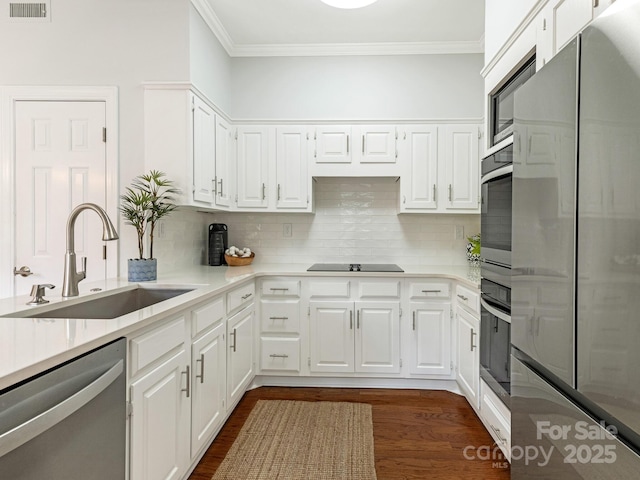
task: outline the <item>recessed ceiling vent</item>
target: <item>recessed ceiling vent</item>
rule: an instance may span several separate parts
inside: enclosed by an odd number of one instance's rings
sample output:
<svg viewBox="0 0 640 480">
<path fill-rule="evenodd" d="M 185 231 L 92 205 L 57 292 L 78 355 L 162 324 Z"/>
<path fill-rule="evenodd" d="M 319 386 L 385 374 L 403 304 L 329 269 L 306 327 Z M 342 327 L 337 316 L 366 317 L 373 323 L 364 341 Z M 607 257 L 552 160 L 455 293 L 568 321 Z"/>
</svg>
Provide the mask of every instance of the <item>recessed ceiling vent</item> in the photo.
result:
<svg viewBox="0 0 640 480">
<path fill-rule="evenodd" d="M 22 22 L 26 21 L 35 22 L 50 21 L 50 1 L 39 3 L 9 3 L 9 20 Z"/>
</svg>

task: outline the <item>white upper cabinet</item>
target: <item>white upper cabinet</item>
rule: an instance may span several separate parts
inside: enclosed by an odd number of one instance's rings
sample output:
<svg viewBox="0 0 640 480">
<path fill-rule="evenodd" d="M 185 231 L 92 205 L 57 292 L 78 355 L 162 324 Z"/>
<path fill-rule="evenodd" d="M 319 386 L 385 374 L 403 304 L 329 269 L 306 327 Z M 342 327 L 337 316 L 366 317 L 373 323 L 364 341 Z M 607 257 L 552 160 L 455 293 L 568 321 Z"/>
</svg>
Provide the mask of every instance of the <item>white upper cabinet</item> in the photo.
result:
<svg viewBox="0 0 640 480">
<path fill-rule="evenodd" d="M 352 163 L 352 135 L 350 126 L 335 125 L 323 126 L 316 127 L 314 137 L 316 142 L 316 146 L 314 155 L 316 164 L 331 163 L 345 163 L 349 164 Z"/>
<path fill-rule="evenodd" d="M 270 147 L 272 142 L 270 138 L 270 128 L 262 126 L 238 126 L 237 131 L 237 204 L 238 209 L 248 208 L 253 209 L 267 209 L 269 203 L 267 198 L 269 183 L 269 168 L 272 163 Z"/>
<path fill-rule="evenodd" d="M 309 211 L 311 204 L 310 200 L 311 178 L 308 171 L 310 135 L 308 127 L 290 126 L 283 126 L 276 129 L 276 185 L 275 189 L 276 199 L 276 209 L 288 210 L 292 209 Z"/>
<path fill-rule="evenodd" d="M 447 190 L 447 198 L 446 209 L 453 209 L 478 210 L 479 206 L 479 128 L 474 125 L 454 125 L 444 127 L 445 157 L 444 165 L 445 173 L 445 183 Z"/>
<path fill-rule="evenodd" d="M 398 130 L 395 125 L 325 125 L 315 127 L 313 133 L 314 145 L 311 176 L 399 176 L 397 140 Z"/>
<path fill-rule="evenodd" d="M 193 198 L 195 202 L 200 202 L 211 204 L 213 200 L 215 157 L 216 150 L 215 143 L 215 124 L 216 120 L 214 111 L 203 101 L 198 97 L 192 94 L 193 150 Z"/>
<path fill-rule="evenodd" d="M 401 200 L 400 211 L 410 211 L 415 209 L 424 210 L 435 210 L 438 206 L 437 198 L 438 182 L 438 134 L 436 126 L 426 125 L 410 125 L 402 130 L 401 167 Z"/>
<path fill-rule="evenodd" d="M 405 213 L 423 213 L 436 212 L 459 213 L 479 213 L 479 129 L 478 125 L 457 124 L 440 126 L 428 125 L 407 125 L 399 129 L 399 150 L 401 169 L 400 181 L 401 189 L 399 211 Z"/>
<path fill-rule="evenodd" d="M 235 166 L 236 152 L 232 129 L 229 123 L 217 115 L 215 127 L 215 173 L 214 202 L 217 207 L 230 208 L 234 190 L 235 178 L 233 174 L 235 170 Z"/>
</svg>

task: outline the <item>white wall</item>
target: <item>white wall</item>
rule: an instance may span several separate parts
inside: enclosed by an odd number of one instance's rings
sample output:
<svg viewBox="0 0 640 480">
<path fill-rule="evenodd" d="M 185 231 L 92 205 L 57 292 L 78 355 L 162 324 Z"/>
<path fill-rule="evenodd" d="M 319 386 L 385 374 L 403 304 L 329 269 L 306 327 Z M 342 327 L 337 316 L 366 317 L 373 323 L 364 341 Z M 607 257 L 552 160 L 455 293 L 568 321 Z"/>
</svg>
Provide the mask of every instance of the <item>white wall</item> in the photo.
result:
<svg viewBox="0 0 640 480">
<path fill-rule="evenodd" d="M 232 87 L 231 80 L 231 59 L 195 8 L 190 4 L 189 14 L 190 22 L 190 81 L 225 113 L 231 114 L 230 100 Z"/>
<path fill-rule="evenodd" d="M 232 83 L 231 116 L 237 119 L 289 119 L 294 120 L 315 119 L 319 120 L 400 119 L 483 118 L 483 81 L 480 74 L 483 64 L 482 54 L 460 55 L 343 56 L 327 57 L 282 57 L 232 58 Z"/>
<path fill-rule="evenodd" d="M 521 23 L 528 14 L 540 0 L 485 0 L 485 64 L 488 64 L 494 57 L 510 36 Z"/>
<path fill-rule="evenodd" d="M 280 263 L 311 264 L 315 262 L 397 263 L 401 265 L 466 265 L 466 240 L 454 240 L 455 225 L 464 226 L 465 237 L 480 232 L 480 220 L 478 215 L 396 214 L 398 202 L 398 185 L 395 178 L 320 178 L 314 185 L 316 214 L 205 213 L 206 223 L 226 223 L 229 228 L 229 245 L 249 247 L 256 252 L 255 263 Z M 292 238 L 283 237 L 283 223 L 292 223 Z M 177 237 L 181 229 L 171 227 Z"/>
<path fill-rule="evenodd" d="M 4 3 L 0 16 L 0 85 L 117 85 L 119 94 L 119 174 L 120 190 L 135 176 L 144 172 L 143 113 L 143 94 L 142 83 L 146 81 L 186 81 L 189 76 L 188 0 L 66 0 L 51 2 L 51 23 L 12 23 L 7 21 L 8 9 Z M 126 259 L 136 254 L 135 230 L 119 220 L 120 273 L 126 272 Z"/>
</svg>

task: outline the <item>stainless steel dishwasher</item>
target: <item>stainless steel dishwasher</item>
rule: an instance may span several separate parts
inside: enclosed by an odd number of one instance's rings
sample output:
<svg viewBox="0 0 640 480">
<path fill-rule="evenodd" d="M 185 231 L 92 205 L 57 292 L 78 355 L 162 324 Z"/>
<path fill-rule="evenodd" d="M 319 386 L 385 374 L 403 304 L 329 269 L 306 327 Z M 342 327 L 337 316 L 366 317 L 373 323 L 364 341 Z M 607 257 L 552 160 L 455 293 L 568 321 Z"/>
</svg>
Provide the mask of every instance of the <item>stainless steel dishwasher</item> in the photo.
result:
<svg viewBox="0 0 640 480">
<path fill-rule="evenodd" d="M 0 392 L 0 478 L 15 480 L 117 480 L 125 478 L 126 432 L 126 339 L 120 339 Z"/>
</svg>

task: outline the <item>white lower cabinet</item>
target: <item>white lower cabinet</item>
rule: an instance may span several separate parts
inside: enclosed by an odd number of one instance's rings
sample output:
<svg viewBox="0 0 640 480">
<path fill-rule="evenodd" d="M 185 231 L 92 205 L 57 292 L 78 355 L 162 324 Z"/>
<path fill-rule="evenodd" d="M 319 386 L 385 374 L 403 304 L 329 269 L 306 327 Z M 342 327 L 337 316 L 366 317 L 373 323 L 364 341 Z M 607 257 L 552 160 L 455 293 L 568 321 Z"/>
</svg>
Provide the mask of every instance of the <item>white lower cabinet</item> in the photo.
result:
<svg viewBox="0 0 640 480">
<path fill-rule="evenodd" d="M 354 372 L 371 373 L 400 373 L 399 308 L 399 302 L 384 302 L 320 301 L 310 303 L 310 372 L 321 372 L 350 373 Z"/>
<path fill-rule="evenodd" d="M 480 330 L 479 319 L 462 309 L 458 309 L 456 314 L 458 326 L 458 343 L 457 347 L 458 353 L 458 364 L 457 380 L 460 387 L 470 404 L 477 410 L 479 406 L 479 350 L 478 346 L 480 341 L 479 334 Z"/>
<path fill-rule="evenodd" d="M 227 336 L 228 340 L 227 349 L 227 408 L 233 408 L 245 392 L 254 375 L 254 310 L 253 304 L 228 319 L 227 326 Z"/>
<path fill-rule="evenodd" d="M 449 303 L 425 303 L 411 302 L 412 347 L 408 373 L 415 374 L 449 376 L 451 372 L 452 357 L 451 352 L 451 307 Z"/>
<path fill-rule="evenodd" d="M 132 480 L 155 480 L 160 479 L 179 480 L 189 465 L 189 414 L 190 410 L 189 385 L 189 357 L 186 350 L 183 348 L 150 371 L 131 383 L 131 392 L 132 414 L 131 419 L 130 468 Z"/>
<path fill-rule="evenodd" d="M 217 326 L 213 328 L 192 344 L 192 355 L 191 364 L 193 365 L 191 377 L 192 391 L 191 436 L 191 457 L 196 456 L 222 423 L 225 413 L 226 385 L 226 356 L 225 327 L 224 322 L 219 322 Z"/>
</svg>

